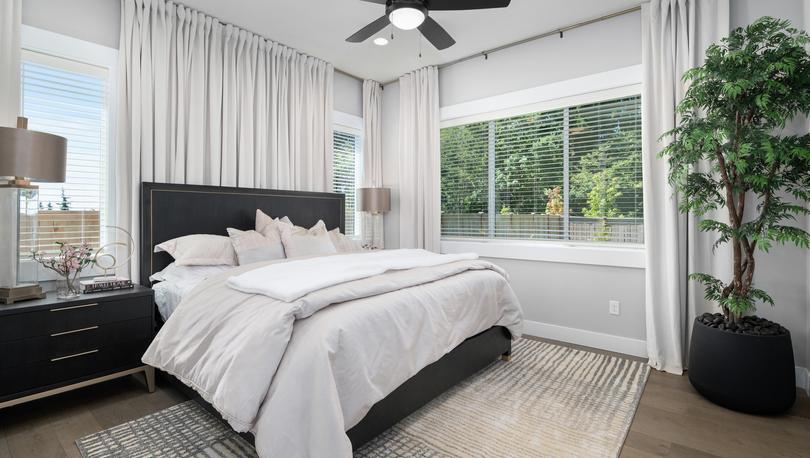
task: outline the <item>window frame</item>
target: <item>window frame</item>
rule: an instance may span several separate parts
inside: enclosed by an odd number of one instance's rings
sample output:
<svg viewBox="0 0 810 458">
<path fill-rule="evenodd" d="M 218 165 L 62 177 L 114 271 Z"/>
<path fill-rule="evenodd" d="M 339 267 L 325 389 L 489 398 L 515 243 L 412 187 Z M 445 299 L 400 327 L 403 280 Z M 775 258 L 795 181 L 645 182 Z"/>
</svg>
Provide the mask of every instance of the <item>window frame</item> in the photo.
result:
<svg viewBox="0 0 810 458">
<path fill-rule="evenodd" d="M 106 85 L 108 93 L 106 110 L 107 120 L 106 170 L 103 177 L 102 190 L 104 194 L 104 216 L 100 222 L 101 226 L 116 225 L 118 220 L 116 201 L 117 190 L 115 177 L 117 156 L 116 145 L 118 95 L 118 50 L 94 43 L 27 25 L 22 25 L 20 46 L 22 54 L 26 51 L 64 60 L 74 61 L 78 63 L 102 68 L 106 70 Z M 55 273 L 37 264 L 37 278 L 41 281 L 53 280 L 58 277 Z M 104 271 L 95 267 L 83 270 L 81 277 L 90 277 L 104 274 Z M 23 88 L 21 79 L 20 84 L 20 101 L 22 109 L 22 94 Z"/>
<path fill-rule="evenodd" d="M 632 96 L 642 96 L 642 69 L 640 65 L 622 68 L 467 102 L 441 108 L 440 129 L 480 122 L 492 121 L 532 113 L 550 111 Z M 475 252 L 484 257 L 610 266 L 632 268 L 645 268 L 644 244 L 615 244 L 602 242 L 555 240 L 516 240 L 484 238 L 465 238 L 441 236 L 441 253 Z"/>
<path fill-rule="evenodd" d="M 363 144 L 364 140 L 363 133 L 363 118 L 359 116 L 339 111 L 333 111 L 333 139 L 335 132 L 339 132 L 352 135 L 358 138 L 355 162 L 355 205 L 359 205 L 359 196 L 356 192 L 362 184 L 362 175 L 363 165 L 362 161 L 363 155 Z M 356 206 L 353 217 L 354 221 L 354 234 L 348 237 L 357 240 L 362 240 L 362 222 L 360 214 Z M 341 230 L 345 232 L 345 228 L 341 228 Z M 333 192 L 334 187 L 330 192 Z M 347 219 L 350 216 L 346 215 Z"/>
</svg>

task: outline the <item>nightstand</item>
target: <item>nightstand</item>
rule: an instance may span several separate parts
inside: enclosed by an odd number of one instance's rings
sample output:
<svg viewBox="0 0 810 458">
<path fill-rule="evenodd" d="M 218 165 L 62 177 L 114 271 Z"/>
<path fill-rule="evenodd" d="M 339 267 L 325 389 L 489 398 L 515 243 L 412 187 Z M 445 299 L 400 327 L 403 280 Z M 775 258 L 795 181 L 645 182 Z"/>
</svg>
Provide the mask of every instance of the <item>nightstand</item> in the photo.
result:
<svg viewBox="0 0 810 458">
<path fill-rule="evenodd" d="M 56 299 L 55 292 L 48 293 L 47 298 L 0 306 L 0 409 L 33 400 L 144 371 L 148 390 L 154 392 L 154 368 L 143 364 L 140 359 L 153 338 L 154 330 L 153 290 L 140 286 L 130 289 L 82 295 L 78 299 L 64 300 Z"/>
</svg>

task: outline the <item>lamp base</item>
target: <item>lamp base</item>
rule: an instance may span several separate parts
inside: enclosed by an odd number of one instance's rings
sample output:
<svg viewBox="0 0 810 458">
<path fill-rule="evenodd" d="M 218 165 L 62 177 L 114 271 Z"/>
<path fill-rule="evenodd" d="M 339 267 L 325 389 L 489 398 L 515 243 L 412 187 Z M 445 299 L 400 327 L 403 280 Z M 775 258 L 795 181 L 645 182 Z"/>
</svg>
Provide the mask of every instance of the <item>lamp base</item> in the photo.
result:
<svg viewBox="0 0 810 458">
<path fill-rule="evenodd" d="M 21 285 L 13 287 L 0 288 L 0 304 L 10 305 L 16 302 L 34 299 L 41 299 L 46 297 L 46 293 L 43 292 L 39 284 L 28 284 L 26 285 Z"/>
</svg>

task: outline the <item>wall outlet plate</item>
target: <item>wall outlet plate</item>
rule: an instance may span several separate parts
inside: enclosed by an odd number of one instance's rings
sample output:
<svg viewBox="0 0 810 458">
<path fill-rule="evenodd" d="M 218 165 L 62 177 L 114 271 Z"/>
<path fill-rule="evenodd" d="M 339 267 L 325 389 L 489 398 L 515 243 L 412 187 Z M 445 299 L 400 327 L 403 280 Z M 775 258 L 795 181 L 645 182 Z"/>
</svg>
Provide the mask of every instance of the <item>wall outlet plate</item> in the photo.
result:
<svg viewBox="0 0 810 458">
<path fill-rule="evenodd" d="M 620 315 L 620 301 L 610 300 L 609 303 L 609 313 L 612 315 Z"/>
</svg>

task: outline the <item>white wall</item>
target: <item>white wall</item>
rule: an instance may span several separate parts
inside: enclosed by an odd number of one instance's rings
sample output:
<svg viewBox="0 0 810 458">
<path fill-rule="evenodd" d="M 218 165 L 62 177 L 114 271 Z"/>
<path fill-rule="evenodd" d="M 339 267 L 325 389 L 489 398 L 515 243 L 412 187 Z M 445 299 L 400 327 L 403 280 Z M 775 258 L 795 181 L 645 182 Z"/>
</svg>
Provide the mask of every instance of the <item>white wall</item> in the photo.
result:
<svg viewBox="0 0 810 458">
<path fill-rule="evenodd" d="M 806 270 L 805 282 L 806 288 L 806 307 L 807 311 L 806 316 L 806 349 L 804 366 L 807 372 L 808 382 L 806 389 L 808 394 L 810 394 L 810 249 L 807 253 L 805 266 Z M 803 5 L 803 26 L 805 30 L 810 29 L 810 0 L 804 0 Z M 810 230 L 810 215 L 807 216 L 806 223 L 806 227 Z M 810 132 L 810 119 L 804 124 Z"/>
<path fill-rule="evenodd" d="M 781 323 L 791 331 L 797 366 L 810 367 L 810 288 L 810 252 L 798 248 L 792 245 L 777 246 L 768 253 L 757 253 L 757 269 L 755 273 L 755 282 L 758 287 L 770 293 L 775 300 L 775 307 L 764 306 L 758 307 L 757 314 Z M 735 0 L 731 2 L 731 19 L 730 23 L 733 28 L 744 26 L 765 15 L 790 20 L 794 27 L 806 29 L 810 28 L 806 19 L 810 13 L 810 2 L 801 0 Z M 787 132 L 793 134 L 803 134 L 809 132 L 807 119 L 801 119 L 789 126 Z M 810 228 L 810 220 L 800 219 L 796 225 L 805 229 Z"/>
<path fill-rule="evenodd" d="M 440 92 L 440 103 L 442 107 L 473 100 L 610 70 L 641 64 L 641 26 L 640 13 L 636 12 L 567 32 L 562 39 L 555 36 L 549 37 L 489 55 L 488 59 L 478 58 L 442 69 L 439 74 Z"/>
<path fill-rule="evenodd" d="M 638 64 L 641 62 L 640 13 L 633 13 L 565 33 L 564 38 L 550 37 L 490 55 L 488 59 L 479 58 L 443 69 L 439 73 L 441 107 Z M 644 270 L 638 269 L 504 259 L 489 259 L 508 271 L 514 289 L 522 304 L 528 320 L 637 340 L 645 338 L 644 311 Z M 383 185 L 392 188 L 392 211 L 385 216 L 386 247 L 398 247 L 399 236 L 397 157 L 398 83 L 385 86 L 383 105 Z M 608 314 L 608 303 L 611 299 L 621 301 L 621 316 Z"/>
<path fill-rule="evenodd" d="M 22 0 L 22 20 L 24 24 L 118 49 L 120 30 L 120 0 Z"/>
<path fill-rule="evenodd" d="M 363 113 L 362 108 L 362 91 L 363 81 L 339 71 L 335 71 L 334 76 L 334 109 L 338 111 L 362 117 Z"/>
</svg>

